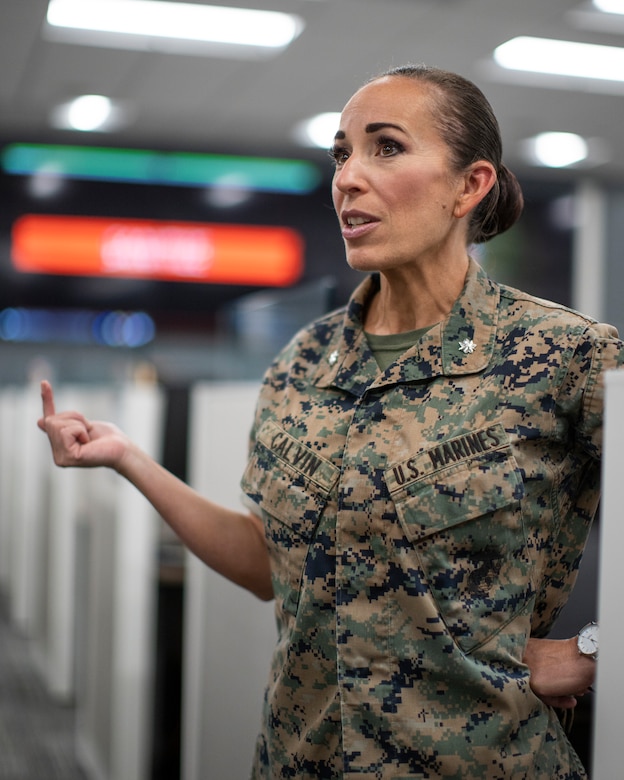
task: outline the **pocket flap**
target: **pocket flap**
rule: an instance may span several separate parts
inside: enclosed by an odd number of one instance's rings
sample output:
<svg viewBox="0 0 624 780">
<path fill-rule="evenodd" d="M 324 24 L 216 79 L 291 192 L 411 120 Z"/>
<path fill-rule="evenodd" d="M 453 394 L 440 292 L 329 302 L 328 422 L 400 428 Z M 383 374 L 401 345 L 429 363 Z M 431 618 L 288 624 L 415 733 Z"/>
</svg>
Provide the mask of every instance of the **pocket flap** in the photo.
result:
<svg viewBox="0 0 624 780">
<path fill-rule="evenodd" d="M 479 516 L 486 515 L 522 499 L 524 495 L 524 484 L 505 432 L 501 425 L 497 424 L 471 434 L 456 437 L 389 468 L 385 475 L 398 514 L 411 541 L 418 541 L 431 534 Z"/>
<path fill-rule="evenodd" d="M 298 440 L 272 421 L 267 421 L 259 430 L 254 448 L 241 482 L 243 490 L 258 506 L 270 515 L 278 519 L 306 541 L 310 541 L 329 495 L 339 476 L 339 470 L 331 463 L 320 456 L 306 444 Z"/>
</svg>

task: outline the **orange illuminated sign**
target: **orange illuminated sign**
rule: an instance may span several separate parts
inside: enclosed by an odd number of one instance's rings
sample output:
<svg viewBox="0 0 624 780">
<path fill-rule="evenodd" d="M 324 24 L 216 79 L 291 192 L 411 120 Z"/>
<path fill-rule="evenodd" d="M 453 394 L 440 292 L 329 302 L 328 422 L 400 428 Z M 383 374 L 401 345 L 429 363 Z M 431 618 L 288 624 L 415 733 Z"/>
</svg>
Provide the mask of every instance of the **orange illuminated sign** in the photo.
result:
<svg viewBox="0 0 624 780">
<path fill-rule="evenodd" d="M 25 215 L 15 221 L 12 232 L 12 260 L 16 270 L 27 273 L 140 278 L 220 284 L 282 286 L 294 284 L 303 272 L 303 243 L 299 234 L 290 228 L 257 226 L 45 215 Z"/>
</svg>

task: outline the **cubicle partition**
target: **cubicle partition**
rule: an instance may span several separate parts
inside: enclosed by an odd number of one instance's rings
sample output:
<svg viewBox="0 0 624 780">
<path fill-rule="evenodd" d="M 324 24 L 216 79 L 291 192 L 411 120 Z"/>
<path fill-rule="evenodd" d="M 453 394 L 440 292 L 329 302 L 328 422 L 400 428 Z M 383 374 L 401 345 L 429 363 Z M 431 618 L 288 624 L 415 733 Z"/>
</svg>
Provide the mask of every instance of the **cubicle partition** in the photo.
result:
<svg viewBox="0 0 624 780">
<path fill-rule="evenodd" d="M 276 631 L 272 603 L 265 603 L 209 570 L 193 556 L 188 556 L 186 586 L 184 678 L 182 724 L 182 780 L 237 780 L 248 777 L 260 722 L 263 693 L 268 677 L 271 652 L 276 640 Z M 190 482 L 201 492 L 215 501 L 234 509 L 241 509 L 239 483 L 247 458 L 247 444 L 258 388 L 257 383 L 197 384 L 192 391 L 190 419 Z"/>
<path fill-rule="evenodd" d="M 14 517 L 17 498 L 14 488 L 14 473 L 16 446 L 18 387 L 9 386 L 0 389 L 0 547 L 0 587 L 8 606 L 11 593 L 12 563 L 12 542 L 14 534 Z"/>
<path fill-rule="evenodd" d="M 606 412 L 604 432 L 603 492 L 601 504 L 601 536 L 599 578 L 599 608 L 600 638 L 599 660 L 597 668 L 596 699 L 594 727 L 592 780 L 613 780 L 622 776 L 621 737 L 621 715 L 624 698 L 624 675 L 622 671 L 622 650 L 624 646 L 624 622 L 622 614 L 622 557 L 624 549 L 624 518 L 622 494 L 622 443 L 624 439 L 624 371 L 613 371 L 606 375 Z"/>
<path fill-rule="evenodd" d="M 113 513 L 112 499 L 115 494 L 115 478 L 104 470 L 88 471 L 54 468 L 47 438 L 35 428 L 39 448 L 45 455 L 44 479 L 48 482 L 45 511 L 45 517 L 48 531 L 46 542 L 46 619 L 38 635 L 33 637 L 33 645 L 38 651 L 41 669 L 50 691 L 57 698 L 72 703 L 76 697 L 76 672 L 81 670 L 88 659 L 83 647 L 87 633 L 87 622 L 77 622 L 77 616 L 96 615 L 91 611 L 93 594 L 87 585 L 92 567 L 85 565 L 85 558 L 90 552 L 84 540 L 94 538 L 111 524 Z M 57 391 L 56 400 L 59 409 L 79 409 L 93 419 L 106 419 L 114 414 L 114 399 L 111 390 L 64 386 Z"/>
<path fill-rule="evenodd" d="M 3 465 L 6 481 L 3 487 L 6 491 L 7 513 L 5 517 L 8 556 L 7 567 L 8 605 L 11 619 L 16 627 L 23 635 L 37 637 L 45 631 L 46 616 L 47 542 L 49 537 L 48 514 L 49 482 L 49 450 L 46 452 L 44 438 L 37 429 L 36 422 L 41 413 L 41 402 L 38 390 L 33 384 L 22 388 L 6 388 L 3 393 L 3 423 L 7 426 L 3 431 Z"/>
<path fill-rule="evenodd" d="M 76 752 L 89 780 L 147 780 L 152 776 L 156 613 L 162 521 L 135 488 L 108 469 L 60 469 L 53 465 L 47 438 L 37 429 L 36 420 L 41 415 L 39 386 L 35 383 L 26 387 L 6 387 L 0 390 L 1 450 L 0 586 L 16 630 L 28 638 L 32 655 L 52 696 L 76 707 Z M 275 634 L 273 607 L 210 571 L 189 553 L 185 562 L 181 777 L 185 780 L 235 780 L 247 776 L 252 759 Z M 241 508 L 239 481 L 245 465 L 248 436 L 257 392 L 257 383 L 205 384 L 192 388 L 189 421 L 189 482 L 210 498 L 232 508 Z M 161 459 L 164 398 L 157 386 L 130 384 L 105 387 L 59 385 L 56 389 L 57 410 L 78 409 L 90 418 L 112 420 L 154 457 Z"/>
<path fill-rule="evenodd" d="M 24 388 L 4 388 L 0 393 L 2 500 L 0 544 L 7 545 L 0 559 L 0 580 L 14 628 L 27 638 L 32 656 L 50 693 L 76 708 L 76 744 L 80 761 L 91 780 L 148 780 L 151 773 L 151 746 L 155 608 L 160 520 L 152 508 L 131 485 L 107 469 L 57 469 L 53 464 L 47 439 L 35 426 L 41 411 L 39 387 L 34 383 Z M 118 423 L 142 448 L 159 458 L 162 421 L 162 396 L 157 386 L 130 383 L 116 387 L 60 386 L 56 392 L 57 409 L 78 409 L 92 419 L 107 419 Z"/>
</svg>

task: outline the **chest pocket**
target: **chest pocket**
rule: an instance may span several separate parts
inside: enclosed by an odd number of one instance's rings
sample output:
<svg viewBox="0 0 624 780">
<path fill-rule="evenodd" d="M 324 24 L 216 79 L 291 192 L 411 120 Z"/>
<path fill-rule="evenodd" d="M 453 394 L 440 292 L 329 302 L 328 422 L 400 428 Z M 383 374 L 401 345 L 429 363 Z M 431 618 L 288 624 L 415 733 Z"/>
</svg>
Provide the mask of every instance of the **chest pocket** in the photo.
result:
<svg viewBox="0 0 624 780">
<path fill-rule="evenodd" d="M 455 642 L 467 653 L 485 643 L 523 608 L 532 594 L 531 572 L 522 517 L 521 501 L 524 495 L 524 484 L 502 426 L 496 425 L 479 434 L 474 440 L 460 437 L 388 469 L 386 478 L 404 532 L 411 544 L 442 618 Z"/>
<path fill-rule="evenodd" d="M 303 573 L 310 546 L 315 538 L 317 528 L 331 491 L 338 479 L 339 471 L 333 464 L 319 456 L 315 451 L 286 432 L 271 420 L 262 425 L 258 432 L 255 445 L 241 482 L 243 490 L 261 510 L 271 562 L 274 592 L 278 606 L 293 614 L 297 611 Z"/>
</svg>

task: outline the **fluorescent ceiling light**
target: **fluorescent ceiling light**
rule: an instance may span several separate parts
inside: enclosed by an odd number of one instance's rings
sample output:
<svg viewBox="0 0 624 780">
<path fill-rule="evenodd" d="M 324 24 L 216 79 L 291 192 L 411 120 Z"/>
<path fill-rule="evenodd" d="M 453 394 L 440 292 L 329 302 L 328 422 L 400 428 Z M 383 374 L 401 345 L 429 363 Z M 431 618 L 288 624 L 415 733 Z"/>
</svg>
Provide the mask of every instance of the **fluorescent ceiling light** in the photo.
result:
<svg viewBox="0 0 624 780">
<path fill-rule="evenodd" d="M 131 112 L 128 107 L 116 103 L 106 96 L 93 94 L 80 96 L 72 100 L 57 106 L 52 110 L 50 118 L 52 126 L 58 129 L 65 129 L 89 132 L 93 131 L 108 132 L 119 129 L 123 125 L 129 123 Z"/>
<path fill-rule="evenodd" d="M 582 30 L 591 30 L 612 35 L 622 34 L 624 30 L 624 0 L 594 0 L 591 4 L 587 2 L 564 13 L 566 22 Z"/>
<path fill-rule="evenodd" d="M 593 4 L 600 12 L 619 14 L 624 14 L 624 0 L 593 0 Z"/>
<path fill-rule="evenodd" d="M 618 47 L 524 36 L 511 39 L 494 50 L 494 59 L 501 67 L 513 70 L 613 81 L 624 81 L 624 49 Z"/>
<path fill-rule="evenodd" d="M 568 132 L 544 132 L 536 136 L 533 140 L 533 148 L 536 159 L 540 164 L 549 167 L 566 167 L 582 161 L 587 158 L 588 150 L 587 142 L 579 135 Z"/>
<path fill-rule="evenodd" d="M 110 119 L 113 112 L 112 100 L 102 95 L 83 95 L 67 103 L 57 107 L 54 111 L 52 117 L 52 124 L 58 128 L 73 129 L 83 131 L 93 131 L 105 128 Z"/>
<path fill-rule="evenodd" d="M 183 45 L 208 45 L 246 47 L 279 51 L 291 43 L 303 31 L 303 21 L 297 16 L 280 12 L 156 0 L 50 0 L 47 15 L 47 22 L 50 28 L 75 35 L 79 34 L 83 43 L 139 48 L 184 51 Z"/>
<path fill-rule="evenodd" d="M 68 121 L 73 128 L 84 131 L 93 131 L 105 125 L 111 114 L 112 110 L 112 102 L 107 96 L 91 94 L 81 96 L 72 101 L 68 109 Z"/>
<path fill-rule="evenodd" d="M 300 123 L 295 129 L 295 137 L 297 141 L 303 145 L 316 147 L 325 149 L 329 149 L 333 142 L 340 120 L 341 112 L 324 112 Z"/>
<path fill-rule="evenodd" d="M 522 155 L 529 164 L 545 167 L 558 168 L 570 167 L 586 169 L 599 167 L 609 162 L 611 158 L 610 151 L 602 139 L 594 137 L 586 138 L 570 132 L 543 132 L 520 143 L 520 148 Z"/>
</svg>

